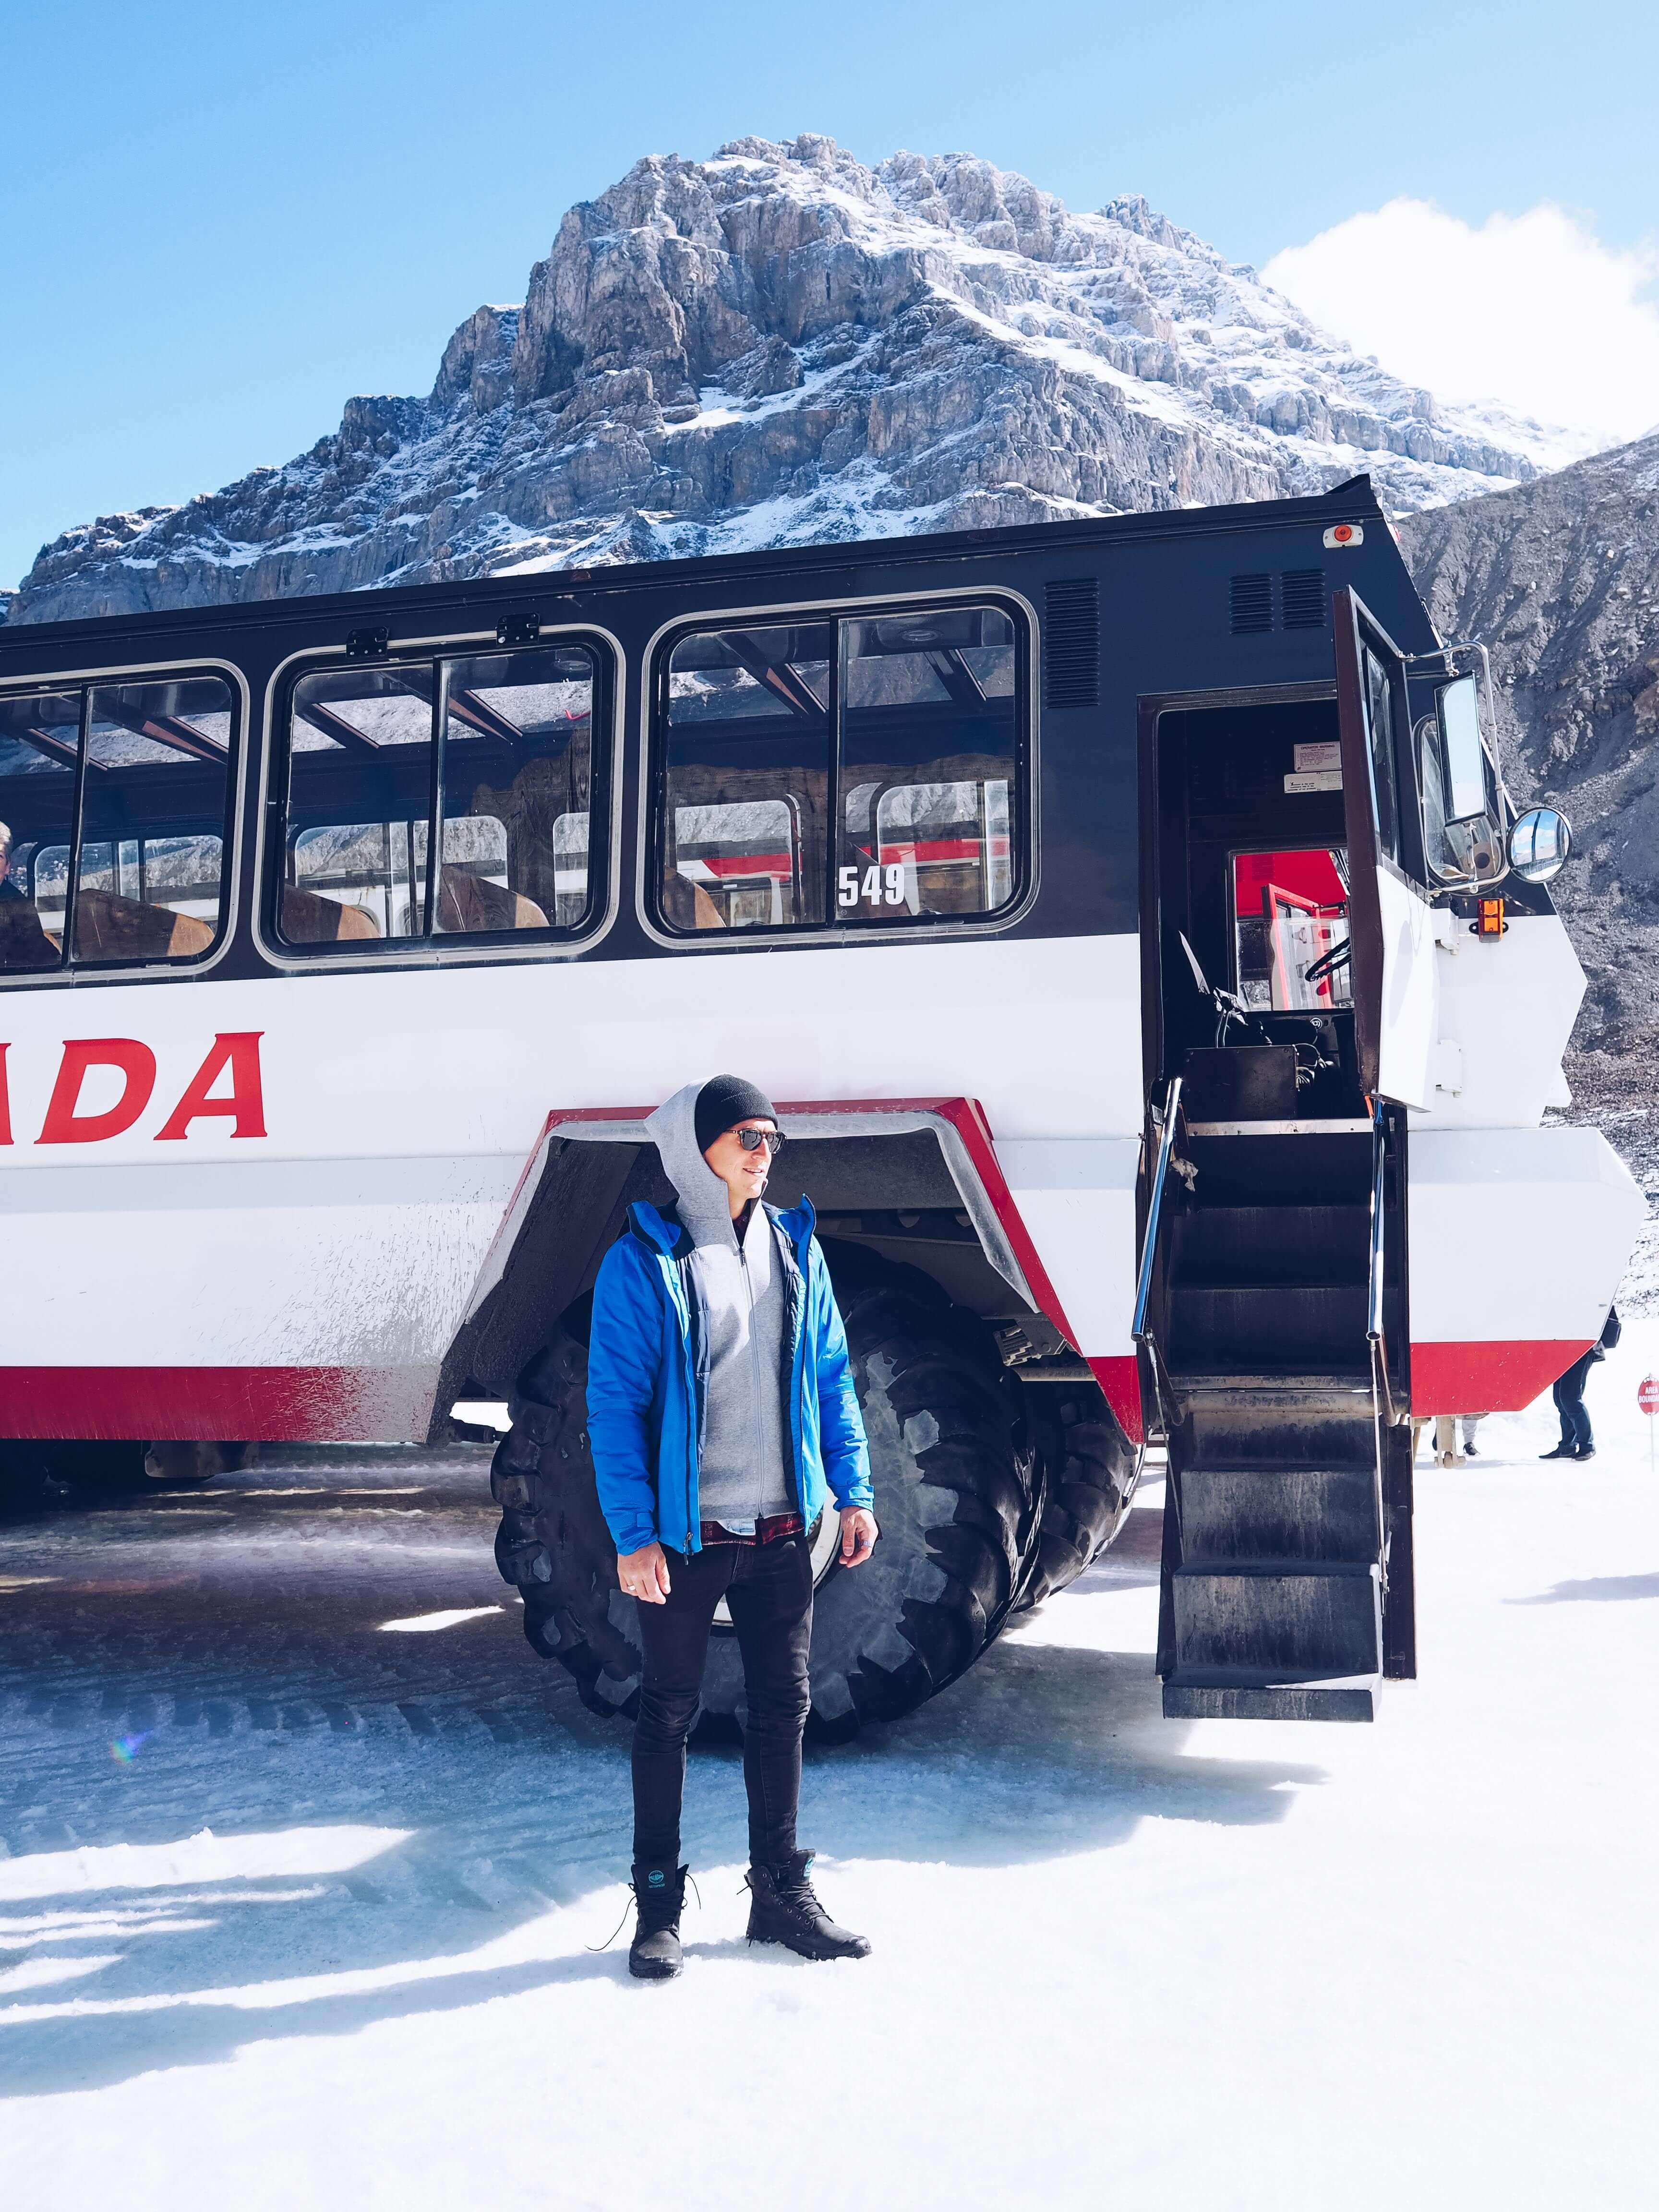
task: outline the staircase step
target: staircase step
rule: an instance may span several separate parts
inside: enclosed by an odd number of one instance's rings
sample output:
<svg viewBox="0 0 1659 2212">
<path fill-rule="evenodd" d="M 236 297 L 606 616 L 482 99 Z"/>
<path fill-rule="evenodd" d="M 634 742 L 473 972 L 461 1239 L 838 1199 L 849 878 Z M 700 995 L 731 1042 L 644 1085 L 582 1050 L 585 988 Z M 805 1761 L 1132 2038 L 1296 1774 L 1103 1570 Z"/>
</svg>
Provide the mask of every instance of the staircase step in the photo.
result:
<svg viewBox="0 0 1659 2212">
<path fill-rule="evenodd" d="M 1167 1718 L 1272 1719 L 1364 1723 L 1376 1719 L 1380 1686 L 1378 1677 L 1367 1675 L 1330 1678 L 1280 1676 L 1270 1681 L 1240 1668 L 1179 1668 L 1172 1672 L 1163 1685 L 1163 1712 Z"/>
<path fill-rule="evenodd" d="M 1196 1193 L 1200 1206 L 1273 1204 L 1365 1205 L 1370 1188 L 1371 1142 L 1370 1133 L 1346 1132 L 1327 1135 L 1201 1135 L 1189 1131 L 1184 1152 L 1198 1170 Z"/>
<path fill-rule="evenodd" d="M 1267 1467 L 1373 1465 L 1375 1449 L 1374 1414 L 1368 1376 L 1227 1375 L 1194 1374 L 1172 1378 L 1172 1393 L 1182 1430 L 1178 1455 L 1182 1464 L 1224 1468 L 1253 1462 Z"/>
<path fill-rule="evenodd" d="M 1172 1280 L 1178 1285 L 1231 1285 L 1257 1284 L 1364 1283 L 1369 1264 L 1369 1215 L 1362 1205 L 1200 1206 L 1172 1222 Z"/>
<path fill-rule="evenodd" d="M 1231 1562 L 1225 1568 L 1182 1564 L 1170 1578 L 1176 1668 L 1241 1668 L 1257 1676 L 1290 1672 L 1322 1677 L 1363 1675 L 1381 1671 L 1380 1573 L 1375 1564 L 1326 1563 L 1315 1567 L 1292 1559 Z"/>
<path fill-rule="evenodd" d="M 1275 1559 L 1368 1566 L 1377 1559 L 1380 1545 L 1375 1473 L 1370 1466 L 1339 1468 L 1187 1466 L 1174 1478 L 1178 1486 L 1182 1559 L 1189 1567 Z"/>
<path fill-rule="evenodd" d="M 1365 1333 L 1367 1294 L 1364 1282 L 1311 1285 L 1188 1285 L 1177 1281 L 1170 1294 L 1170 1368 L 1176 1376 L 1194 1370 L 1260 1373 L 1318 1371 L 1352 1374 L 1364 1371 L 1368 1358 Z"/>
</svg>

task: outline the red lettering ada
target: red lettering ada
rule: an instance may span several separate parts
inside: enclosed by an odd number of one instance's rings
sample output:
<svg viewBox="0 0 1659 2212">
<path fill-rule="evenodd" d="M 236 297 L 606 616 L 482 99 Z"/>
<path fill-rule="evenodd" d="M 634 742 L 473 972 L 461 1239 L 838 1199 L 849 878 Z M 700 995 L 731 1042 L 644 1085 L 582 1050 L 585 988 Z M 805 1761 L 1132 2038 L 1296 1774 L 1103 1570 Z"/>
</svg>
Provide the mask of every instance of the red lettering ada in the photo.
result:
<svg viewBox="0 0 1659 2212">
<path fill-rule="evenodd" d="M 233 1119 L 232 1138 L 263 1138 L 266 1133 L 264 1116 L 259 1042 L 264 1032 L 221 1033 L 165 1125 L 156 1133 L 156 1141 L 185 1139 L 192 1121 L 220 1116 Z M 212 1087 L 228 1068 L 231 1087 L 227 1096 L 210 1097 Z"/>
<path fill-rule="evenodd" d="M 38 1140 L 41 1144 L 82 1144 L 113 1139 L 132 1127 L 151 1101 L 156 1078 L 156 1060 L 151 1048 L 139 1041 L 123 1037 L 67 1040 Z M 156 1139 L 184 1139 L 194 1121 L 209 1118 L 230 1118 L 234 1139 L 265 1137 L 259 1045 L 263 1032 L 220 1033 Z M 114 1068 L 124 1079 L 120 1096 L 112 1106 L 95 1113 L 82 1113 L 79 1102 L 88 1073 L 96 1067 Z M 7 1067 L 8 1042 L 0 1042 L 0 1146 L 13 1143 Z M 222 1097 L 210 1095 L 228 1070 L 231 1086 Z"/>
</svg>

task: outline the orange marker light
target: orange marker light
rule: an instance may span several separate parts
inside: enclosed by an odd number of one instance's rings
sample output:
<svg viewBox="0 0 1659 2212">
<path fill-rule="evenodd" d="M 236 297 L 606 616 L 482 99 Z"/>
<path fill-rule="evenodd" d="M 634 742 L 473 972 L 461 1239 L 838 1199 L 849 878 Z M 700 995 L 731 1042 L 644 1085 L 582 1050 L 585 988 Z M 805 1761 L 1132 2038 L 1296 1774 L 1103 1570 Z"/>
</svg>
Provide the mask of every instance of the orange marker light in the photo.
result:
<svg viewBox="0 0 1659 2212">
<path fill-rule="evenodd" d="M 1498 896 L 1481 896 L 1477 901 L 1477 918 L 1473 933 L 1483 939 L 1500 938 L 1505 933 L 1507 926 L 1504 918 L 1504 900 Z"/>
</svg>

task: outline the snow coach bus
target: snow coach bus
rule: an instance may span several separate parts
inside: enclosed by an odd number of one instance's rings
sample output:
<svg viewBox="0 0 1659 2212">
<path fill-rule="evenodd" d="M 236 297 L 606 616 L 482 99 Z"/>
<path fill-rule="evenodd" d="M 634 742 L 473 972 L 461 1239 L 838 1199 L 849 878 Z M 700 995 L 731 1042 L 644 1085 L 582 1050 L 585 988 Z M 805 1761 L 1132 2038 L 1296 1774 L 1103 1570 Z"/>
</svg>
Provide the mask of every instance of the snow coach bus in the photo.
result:
<svg viewBox="0 0 1659 2212">
<path fill-rule="evenodd" d="M 1313 499 L 312 597 L 0 631 L 0 1178 L 6 1221 L 0 1424 L 13 1469 L 201 1478 L 259 1443 L 444 1441 L 458 1403 L 504 1402 L 496 1555 L 536 1653 L 560 1662 L 598 1711 L 633 1709 L 639 1650 L 593 1490 L 583 1395 L 591 1285 L 632 1200 L 670 1196 L 643 1118 L 683 1082 L 732 1068 L 778 1099 L 787 1139 L 772 1195 L 810 1195 L 846 1324 L 870 1437 L 883 1538 L 871 1565 L 846 1575 L 819 1533 L 812 1728 L 832 1738 L 906 1711 L 968 1668 L 1013 1613 L 1071 1583 L 1119 1531 L 1150 1443 L 1167 1470 L 1158 1666 L 1170 1715 L 1370 1718 L 1381 1680 L 1413 1673 L 1412 1420 L 1524 1407 L 1597 1338 L 1643 1210 L 1635 1185 L 1598 1133 L 1547 1121 L 1584 980 L 1547 890 L 1571 839 L 1552 811 L 1515 814 L 1497 766 L 1480 651 L 1437 637 L 1365 477 Z M 732 1638 L 714 1638 L 703 1697 L 716 1725 L 741 1692 Z"/>
</svg>

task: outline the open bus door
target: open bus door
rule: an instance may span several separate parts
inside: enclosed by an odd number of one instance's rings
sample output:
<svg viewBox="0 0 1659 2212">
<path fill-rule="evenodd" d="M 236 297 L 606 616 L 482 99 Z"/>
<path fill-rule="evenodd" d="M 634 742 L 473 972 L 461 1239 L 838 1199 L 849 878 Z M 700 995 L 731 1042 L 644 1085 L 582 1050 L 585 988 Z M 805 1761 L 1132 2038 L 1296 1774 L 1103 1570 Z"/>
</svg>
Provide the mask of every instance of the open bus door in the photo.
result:
<svg viewBox="0 0 1659 2212">
<path fill-rule="evenodd" d="M 1367 1094 L 1422 1110 L 1431 1104 L 1438 1011 L 1435 922 L 1427 890 L 1407 872 L 1419 841 L 1404 657 L 1356 594 L 1346 586 L 1335 592 L 1334 610 L 1340 746 L 1348 846 L 1351 982 L 1360 1085 Z"/>
</svg>

